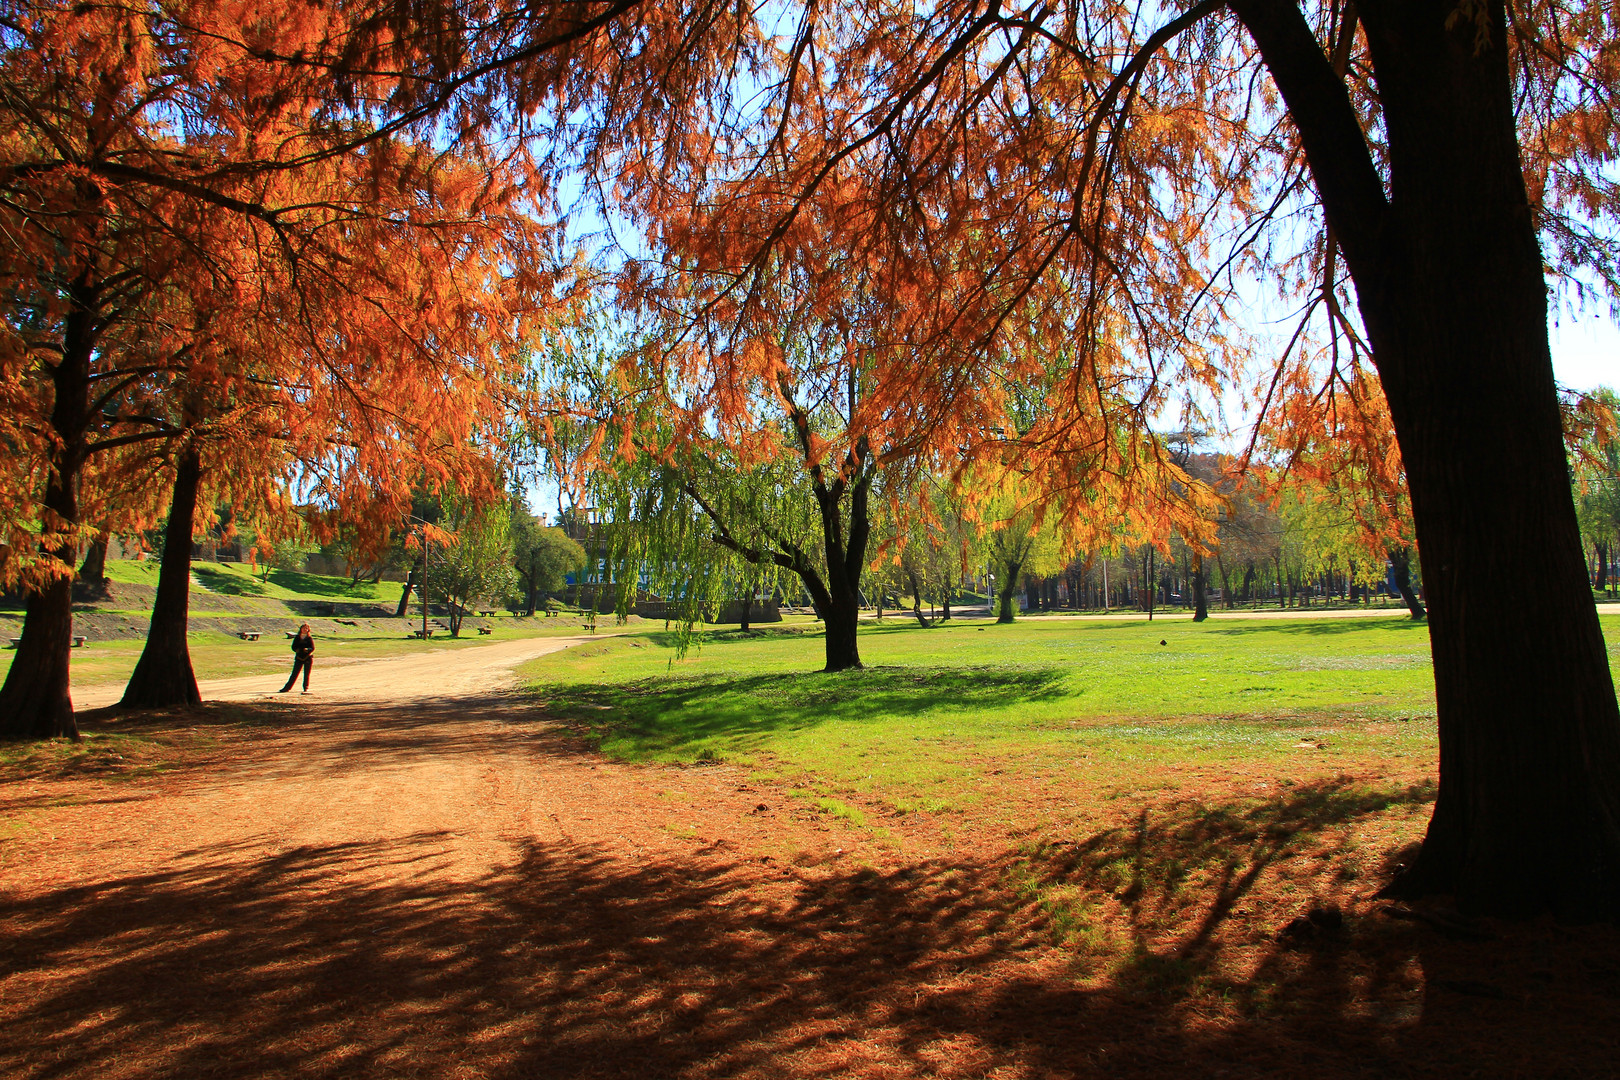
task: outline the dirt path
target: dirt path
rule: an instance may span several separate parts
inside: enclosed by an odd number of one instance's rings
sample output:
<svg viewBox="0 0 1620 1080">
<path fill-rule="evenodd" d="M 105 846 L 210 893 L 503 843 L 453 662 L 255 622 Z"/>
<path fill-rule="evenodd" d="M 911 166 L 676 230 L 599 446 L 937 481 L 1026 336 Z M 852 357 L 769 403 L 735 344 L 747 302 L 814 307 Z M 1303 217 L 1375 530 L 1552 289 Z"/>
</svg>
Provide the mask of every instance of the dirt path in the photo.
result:
<svg viewBox="0 0 1620 1080">
<path fill-rule="evenodd" d="M 1225 947 L 1245 950 L 1243 983 L 1188 980 L 1196 954 L 1145 935 L 1125 968 L 1101 971 L 1012 886 L 1005 822 L 1000 849 L 976 842 L 966 820 L 950 846 L 917 844 L 899 820 L 866 829 L 826 816 L 742 767 L 626 767 L 581 750 L 508 685 L 516 663 L 574 642 L 548 639 L 317 669 L 319 695 L 276 697 L 259 677 L 211 683 L 206 693 L 249 703 L 151 724 L 185 752 L 158 774 L 26 776 L 0 786 L 0 1075 L 12 1080 L 138 1080 L 179 1077 L 280 1078 L 843 1078 L 1297 1076 L 1306 1062 L 1314 1076 L 1599 1075 L 1573 1066 L 1614 1062 L 1614 1031 L 1584 999 L 1519 996 L 1502 958 L 1354 909 L 1352 945 L 1300 950 L 1277 945 L 1275 922 L 1226 923 L 1241 890 L 1212 910 Z M 1582 963 L 1608 954 L 1540 932 L 1517 947 L 1529 964 Z"/>
<path fill-rule="evenodd" d="M 295 687 L 290 696 L 313 702 L 365 702 L 373 704 L 401 704 L 503 689 L 510 684 L 513 670 L 523 662 L 595 639 L 591 637 L 521 639 L 412 656 L 326 661 L 318 654 L 307 698 Z M 267 701 L 275 699 L 291 665 L 274 673 L 198 682 L 204 701 Z M 96 709 L 115 704 L 123 695 L 123 682 L 74 687 L 73 696 L 77 709 Z"/>
</svg>

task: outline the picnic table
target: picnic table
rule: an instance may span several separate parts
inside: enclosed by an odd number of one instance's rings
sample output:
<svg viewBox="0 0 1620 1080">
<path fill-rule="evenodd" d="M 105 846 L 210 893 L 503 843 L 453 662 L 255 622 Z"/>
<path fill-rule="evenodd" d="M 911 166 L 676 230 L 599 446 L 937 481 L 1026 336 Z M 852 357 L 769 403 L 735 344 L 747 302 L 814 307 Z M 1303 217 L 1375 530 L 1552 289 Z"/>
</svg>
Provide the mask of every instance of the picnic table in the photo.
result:
<svg viewBox="0 0 1620 1080">
<path fill-rule="evenodd" d="M 246 641 L 257 641 L 260 637 L 260 632 L 256 631 L 239 631 L 239 639 Z"/>
<path fill-rule="evenodd" d="M 492 628 L 485 626 L 481 626 L 477 628 L 480 635 L 488 635 L 492 634 Z"/>
</svg>

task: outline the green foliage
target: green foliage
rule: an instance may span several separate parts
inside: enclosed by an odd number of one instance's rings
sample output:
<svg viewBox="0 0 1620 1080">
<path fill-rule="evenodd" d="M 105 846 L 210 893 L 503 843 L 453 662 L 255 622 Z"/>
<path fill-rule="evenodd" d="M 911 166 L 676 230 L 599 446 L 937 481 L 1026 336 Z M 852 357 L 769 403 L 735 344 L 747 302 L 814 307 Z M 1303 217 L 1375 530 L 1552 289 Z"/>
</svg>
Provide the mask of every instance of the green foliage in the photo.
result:
<svg viewBox="0 0 1620 1080">
<path fill-rule="evenodd" d="M 532 599 L 537 605 L 540 594 L 562 590 L 568 574 L 583 570 L 587 562 L 585 550 L 559 527 L 546 527 L 525 507 L 514 501 L 510 516 L 510 543 L 517 582 L 529 595 L 523 598 L 525 605 Z"/>
<path fill-rule="evenodd" d="M 300 572 L 304 570 L 307 557 L 314 550 L 313 546 L 297 539 L 283 539 L 275 544 L 274 552 L 267 565 L 266 570 L 272 569 L 295 572 Z"/>
<path fill-rule="evenodd" d="M 1612 558 L 1612 548 L 1620 539 L 1620 442 L 1610 430 L 1585 432 L 1575 455 L 1573 472 L 1576 509 L 1583 537 L 1596 554 Z M 1612 417 L 1620 410 L 1620 396 L 1607 387 L 1596 390 L 1591 396 L 1594 405 Z"/>
<path fill-rule="evenodd" d="M 451 636 L 458 636 L 465 614 L 482 603 L 502 601 L 512 589 L 516 579 L 512 558 L 509 504 L 502 502 L 484 509 L 453 499 L 447 500 L 439 526 L 454 535 L 454 542 L 434 549 L 428 561 L 427 585 L 430 596 L 442 599 L 448 607 Z"/>
</svg>

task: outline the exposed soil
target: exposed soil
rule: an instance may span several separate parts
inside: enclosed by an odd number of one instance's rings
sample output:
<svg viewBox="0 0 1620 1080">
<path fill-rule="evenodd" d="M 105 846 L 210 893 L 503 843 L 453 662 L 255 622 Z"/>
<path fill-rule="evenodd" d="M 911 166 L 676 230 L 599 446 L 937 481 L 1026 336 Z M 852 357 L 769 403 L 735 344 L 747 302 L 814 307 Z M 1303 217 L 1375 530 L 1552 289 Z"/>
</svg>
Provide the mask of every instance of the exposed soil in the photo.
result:
<svg viewBox="0 0 1620 1080">
<path fill-rule="evenodd" d="M 1276 873 L 1296 832 L 1328 833 L 1356 809 L 1332 779 L 1231 821 L 1181 802 L 1088 838 L 1014 841 L 1019 823 L 959 820 L 882 833 L 827 816 L 733 766 L 676 768 L 612 764 L 578 746 L 506 686 L 513 663 L 569 642 L 551 639 L 317 669 L 310 697 L 266 695 L 263 678 L 209 684 L 209 696 L 240 701 L 173 716 L 86 716 L 87 730 L 151 733 L 157 757 L 14 773 L 0 790 L 0 1074 L 18 1079 L 173 1077 L 701 1077 L 1616 1076 L 1620 1053 L 1620 944 L 1612 928 L 1480 925 L 1423 912 L 1395 917 L 1369 895 L 1377 882 L 1336 880 L 1331 856 L 1292 877 Z M 1089 887 L 1128 863 L 1137 875 L 1108 898 L 1091 937 L 1067 931 L 1030 880 Z M 1162 886 L 1212 842 L 1233 854 L 1193 891 Z M 1301 925 L 1295 918 L 1330 901 L 1342 917 Z"/>
</svg>

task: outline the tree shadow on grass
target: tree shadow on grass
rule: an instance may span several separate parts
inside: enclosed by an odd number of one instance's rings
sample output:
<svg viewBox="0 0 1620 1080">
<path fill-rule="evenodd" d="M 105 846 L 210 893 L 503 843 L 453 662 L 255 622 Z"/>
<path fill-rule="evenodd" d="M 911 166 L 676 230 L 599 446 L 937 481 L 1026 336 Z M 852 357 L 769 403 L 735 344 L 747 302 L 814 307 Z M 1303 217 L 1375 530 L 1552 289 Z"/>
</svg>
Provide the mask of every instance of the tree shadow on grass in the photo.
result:
<svg viewBox="0 0 1620 1080">
<path fill-rule="evenodd" d="M 209 591 L 218 594 L 236 596 L 263 597 L 269 593 L 269 588 L 260 578 L 226 571 L 201 562 L 193 564 L 192 572 Z"/>
<path fill-rule="evenodd" d="M 858 723 L 888 723 L 942 711 L 989 712 L 1064 696 L 1070 671 L 1056 667 L 876 666 L 841 673 L 797 672 L 738 676 L 724 672 L 663 676 L 626 682 L 553 684 L 534 689 L 546 718 L 562 721 L 573 733 L 595 739 L 624 738 L 643 750 L 668 750 L 717 739 L 746 739 L 843 720 Z"/>
<path fill-rule="evenodd" d="M 1431 804 L 1437 791 L 1432 781 L 1405 787 L 1387 787 L 1344 777 L 1307 782 L 1273 798 L 1233 800 L 1213 805 L 1190 799 L 1153 810 L 1142 809 L 1133 827 L 1104 830 L 1078 842 L 1045 844 L 1031 851 L 1021 868 L 1026 891 L 1038 893 L 1061 884 L 1077 885 L 1088 895 L 1114 898 L 1133 935 L 1133 954 L 1143 956 L 1150 940 L 1172 935 L 1176 960 L 1190 980 L 1213 955 L 1213 937 L 1262 876 L 1283 860 L 1306 856 L 1323 843 L 1323 833 L 1395 807 Z M 1341 864 L 1339 886 L 1354 879 L 1374 880 Z"/>
<path fill-rule="evenodd" d="M 1465 946 L 1375 915 L 1353 921 L 1332 947 L 1292 948 L 1263 939 L 1247 976 L 1229 981 L 1224 998 L 1174 972 L 1176 962 L 1212 969 L 1221 947 L 1212 934 L 1191 961 L 1146 949 L 1111 978 L 1076 978 L 1065 952 L 1050 947 L 1039 911 L 1008 894 L 1006 865 L 961 859 L 924 861 L 884 871 L 835 863 L 796 877 L 767 862 L 715 855 L 650 858 L 582 844 L 513 842 L 510 864 L 467 877 L 448 834 L 428 832 L 381 841 L 301 847 L 269 856 L 231 844 L 190 852 L 178 867 L 29 895 L 0 893 L 0 1074 L 31 1080 L 146 1076 L 309 1077 L 482 1075 L 495 1078 L 650 1077 L 1266 1076 L 1609 1075 L 1615 1059 L 1616 934 L 1533 928 L 1502 941 Z M 1258 808 L 1216 808 L 1199 823 L 1189 811 L 1142 830 L 1100 833 L 1053 871 L 1100 875 L 1106 857 L 1142 854 L 1144 880 L 1167 879 L 1166 860 L 1223 844 L 1264 857 L 1284 830 L 1347 820 L 1376 806 L 1368 794 L 1323 788 Z M 1543 968 L 1551 978 L 1525 991 L 1513 980 Z"/>
</svg>

